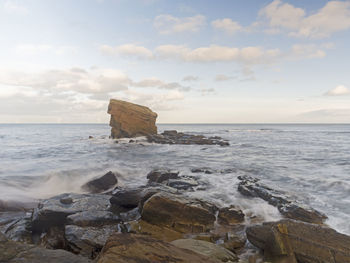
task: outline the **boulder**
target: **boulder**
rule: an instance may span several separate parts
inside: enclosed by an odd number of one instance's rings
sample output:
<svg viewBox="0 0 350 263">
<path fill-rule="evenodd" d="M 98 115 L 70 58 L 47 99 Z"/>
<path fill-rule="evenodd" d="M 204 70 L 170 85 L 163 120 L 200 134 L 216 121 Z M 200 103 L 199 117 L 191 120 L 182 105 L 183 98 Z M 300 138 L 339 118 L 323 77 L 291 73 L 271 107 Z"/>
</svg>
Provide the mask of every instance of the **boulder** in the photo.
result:
<svg viewBox="0 0 350 263">
<path fill-rule="evenodd" d="M 154 225 L 167 227 L 182 233 L 197 233 L 206 232 L 213 228 L 216 220 L 215 213 L 215 206 L 196 200 L 186 199 L 173 194 L 162 192 L 153 195 L 144 203 L 141 215 L 141 218 L 147 222 Z"/>
<path fill-rule="evenodd" d="M 257 247 L 263 250 L 267 259 L 276 260 L 272 262 L 309 263 L 339 263 L 350 262 L 350 237 L 340 233 L 332 229 L 322 225 L 306 223 L 294 220 L 287 219 L 276 222 L 268 222 L 261 225 L 256 225 L 248 227 L 246 231 L 247 237 L 250 242 Z"/>
<path fill-rule="evenodd" d="M 233 225 L 235 224 L 244 222 L 244 218 L 245 216 L 243 212 L 238 208 L 234 206 L 229 206 L 231 207 L 226 207 L 219 209 L 218 217 L 218 221 L 220 224 Z"/>
<path fill-rule="evenodd" d="M 162 183 L 167 180 L 172 179 L 177 179 L 180 172 L 167 169 L 155 169 L 153 170 L 147 174 L 147 180 L 148 178 L 149 182 Z"/>
<path fill-rule="evenodd" d="M 0 233 L 0 262 L 13 263 L 20 263 L 24 262 L 37 263 L 47 262 L 54 263 L 86 263 L 91 262 L 90 260 L 74 254 L 64 250 L 56 250 L 46 249 L 41 247 L 37 247 L 33 245 L 25 244 L 7 240 L 7 238 Z"/>
<path fill-rule="evenodd" d="M 118 174 L 110 171 L 104 175 L 103 176 L 92 180 L 83 185 L 82 188 L 83 189 L 91 193 L 100 193 L 110 189 L 115 186 L 118 182 L 117 176 L 121 176 Z"/>
<path fill-rule="evenodd" d="M 15 219 L 4 226 L 2 231 L 10 240 L 24 242 L 28 243 L 32 243 L 31 228 L 31 221 L 32 213 L 28 212 L 26 214 L 20 217 Z"/>
<path fill-rule="evenodd" d="M 265 185 L 260 183 L 258 179 L 246 176 L 240 176 L 238 177 L 241 181 L 238 186 L 238 189 L 240 193 L 246 196 L 253 197 L 258 197 L 266 201 L 270 204 L 277 207 L 281 214 L 288 218 L 302 221 L 312 223 L 322 224 L 327 218 L 327 216 L 320 212 L 304 204 L 302 204 L 294 197 L 283 191 L 273 189 Z"/>
<path fill-rule="evenodd" d="M 158 115 L 147 107 L 131 103 L 124 101 L 111 99 L 108 108 L 108 112 L 111 116 L 110 123 L 111 128 L 112 126 L 111 137 L 114 138 L 126 138 L 149 135 L 157 133 L 157 128 L 155 124 L 157 116 Z"/>
<path fill-rule="evenodd" d="M 170 242 L 177 247 L 190 250 L 196 253 L 200 254 L 209 258 L 213 260 L 216 260 L 222 262 L 234 262 L 238 261 L 238 257 L 232 252 L 222 247 L 217 245 L 210 242 L 200 240 L 190 239 L 179 239 L 174 241 Z"/>
<path fill-rule="evenodd" d="M 120 222 L 120 220 L 118 216 L 109 211 L 88 210 L 88 211 L 79 212 L 68 216 L 67 219 L 67 224 L 77 225 L 78 226 L 84 227 L 89 226 L 95 226 L 95 227 L 113 224 L 116 224 Z"/>
<path fill-rule="evenodd" d="M 183 249 L 166 242 L 149 237 L 144 235 L 116 233 L 111 236 L 106 243 L 99 258 L 98 263 L 110 263 L 114 262 L 123 263 L 145 263 L 162 262 L 191 263 L 196 263 L 205 262 L 210 263 L 219 262 L 189 250 Z"/>
</svg>

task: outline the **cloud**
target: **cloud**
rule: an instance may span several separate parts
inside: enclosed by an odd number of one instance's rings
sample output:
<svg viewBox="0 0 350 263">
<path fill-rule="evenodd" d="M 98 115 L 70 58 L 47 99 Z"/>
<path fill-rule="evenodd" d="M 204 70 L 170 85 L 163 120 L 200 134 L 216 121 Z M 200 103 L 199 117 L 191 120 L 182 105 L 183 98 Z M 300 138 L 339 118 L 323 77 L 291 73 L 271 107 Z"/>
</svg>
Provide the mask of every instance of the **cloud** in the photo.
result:
<svg viewBox="0 0 350 263">
<path fill-rule="evenodd" d="M 8 0 L 3 2 L 2 6 L 5 12 L 9 14 L 21 15 L 25 15 L 29 13 L 29 10 L 25 6 L 21 4 L 17 1 L 13 0 Z"/>
<path fill-rule="evenodd" d="M 215 81 L 218 82 L 219 82 L 231 80 L 235 78 L 236 77 L 229 76 L 222 74 L 218 74 L 217 76 L 216 74 Z"/>
<path fill-rule="evenodd" d="M 343 85 L 339 85 L 334 88 L 330 90 L 323 95 L 328 96 L 340 96 L 349 95 L 350 93 L 350 89 L 346 87 Z"/>
<path fill-rule="evenodd" d="M 151 59 L 153 56 L 153 52 L 148 49 L 142 46 L 138 46 L 134 44 L 126 44 L 124 45 L 114 47 L 106 45 L 104 45 L 100 46 L 100 51 L 105 54 L 110 55 L 135 56 L 141 58 L 147 59 Z"/>
<path fill-rule="evenodd" d="M 173 16 L 168 14 L 164 14 L 157 16 L 154 20 L 154 26 L 158 31 L 161 34 L 181 33 L 184 32 L 194 32 L 199 31 L 200 28 L 205 25 L 206 21 L 206 18 L 202 15 L 197 15 L 190 17 L 181 17 L 183 18 Z"/>
<path fill-rule="evenodd" d="M 187 87 L 175 82 L 168 83 L 159 79 L 155 78 L 147 78 L 149 79 L 145 79 L 138 82 L 133 82 L 132 81 L 131 86 L 136 87 L 144 87 L 142 88 L 149 87 L 154 87 L 160 89 L 172 90 L 176 90 L 189 91 L 191 87 Z"/>
<path fill-rule="evenodd" d="M 289 3 L 284 3 L 280 0 L 275 0 L 259 11 L 259 18 L 264 21 L 266 21 L 269 27 L 266 31 L 268 33 L 278 33 L 283 31 L 288 33 L 288 35 L 296 37 L 317 38 L 323 38 L 328 37 L 332 34 L 337 32 L 346 30 L 350 28 L 350 1 L 330 1 L 326 3 L 324 7 L 323 7 L 313 14 L 307 16 L 304 9 L 295 7 Z"/>
<path fill-rule="evenodd" d="M 197 76 L 187 75 L 189 76 L 185 76 L 182 80 L 183 81 L 188 81 L 186 82 L 194 81 L 198 81 L 199 77 L 198 79 L 198 76 Z"/>
<path fill-rule="evenodd" d="M 74 52 L 76 49 L 76 47 L 70 46 L 56 46 L 44 44 L 38 44 L 40 45 L 32 44 L 20 44 L 22 45 L 18 45 L 15 47 L 15 51 L 19 54 L 24 55 L 38 55 L 49 52 L 53 53 L 57 55 L 61 55 Z"/>
<path fill-rule="evenodd" d="M 212 21 L 211 25 L 216 29 L 218 29 L 224 31 L 229 34 L 233 34 L 244 29 L 243 28 L 238 22 L 234 21 L 233 21 L 229 18 L 225 18 L 223 19 L 219 19 Z"/>
<path fill-rule="evenodd" d="M 306 58 L 322 58 L 326 56 L 326 52 L 322 49 L 317 46 L 318 45 L 310 44 L 303 44 L 305 45 L 299 44 L 297 44 L 292 46 L 291 54 L 291 58 L 295 59 Z"/>
</svg>

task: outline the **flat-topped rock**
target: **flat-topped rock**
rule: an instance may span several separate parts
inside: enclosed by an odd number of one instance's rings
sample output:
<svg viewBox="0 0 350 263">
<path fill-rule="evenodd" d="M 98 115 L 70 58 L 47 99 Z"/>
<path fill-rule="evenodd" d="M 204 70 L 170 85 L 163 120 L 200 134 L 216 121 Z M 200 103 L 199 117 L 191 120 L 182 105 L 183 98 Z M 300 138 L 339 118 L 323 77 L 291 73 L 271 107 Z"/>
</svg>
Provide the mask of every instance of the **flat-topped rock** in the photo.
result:
<svg viewBox="0 0 350 263">
<path fill-rule="evenodd" d="M 111 128 L 112 126 L 111 137 L 114 138 L 126 138 L 156 134 L 157 132 L 157 128 L 155 124 L 157 116 L 157 113 L 154 112 L 147 107 L 120 100 L 111 99 L 108 108 L 108 112 L 111 116 L 110 123 Z"/>
</svg>

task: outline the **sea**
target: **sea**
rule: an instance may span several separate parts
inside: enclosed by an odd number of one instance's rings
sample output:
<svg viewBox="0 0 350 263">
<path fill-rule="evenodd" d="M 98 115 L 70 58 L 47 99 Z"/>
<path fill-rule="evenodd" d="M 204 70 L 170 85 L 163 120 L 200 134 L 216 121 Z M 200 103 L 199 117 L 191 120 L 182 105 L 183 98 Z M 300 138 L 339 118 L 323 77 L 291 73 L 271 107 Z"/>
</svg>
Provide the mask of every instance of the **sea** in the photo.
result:
<svg viewBox="0 0 350 263">
<path fill-rule="evenodd" d="M 192 134 L 202 134 L 208 136 L 219 136 L 229 141 L 230 146 L 224 147 L 213 145 L 163 145 L 147 143 L 144 138 L 138 138 L 136 143 L 129 143 L 129 139 L 123 139 L 117 143 L 109 137 L 111 128 L 106 124 L 0 124 L 0 200 L 35 201 L 68 192 L 82 193 L 81 187 L 84 183 L 109 171 L 119 172 L 119 186 L 124 187 L 133 187 L 147 184 L 146 174 L 155 168 L 167 168 L 181 171 L 182 175 L 192 175 L 191 168 L 209 167 L 214 170 L 232 169 L 230 173 L 196 174 L 206 185 L 205 189 L 187 193 L 191 197 L 201 198 L 221 206 L 237 205 L 247 214 L 262 218 L 269 221 L 278 220 L 281 216 L 276 208 L 257 198 L 245 198 L 237 191 L 239 181 L 238 176 L 245 175 L 257 178 L 269 187 L 285 191 L 296 197 L 299 201 L 324 213 L 329 217 L 326 223 L 341 233 L 350 234 L 350 124 L 158 124 L 159 133 L 165 130 L 175 130 Z"/>
</svg>

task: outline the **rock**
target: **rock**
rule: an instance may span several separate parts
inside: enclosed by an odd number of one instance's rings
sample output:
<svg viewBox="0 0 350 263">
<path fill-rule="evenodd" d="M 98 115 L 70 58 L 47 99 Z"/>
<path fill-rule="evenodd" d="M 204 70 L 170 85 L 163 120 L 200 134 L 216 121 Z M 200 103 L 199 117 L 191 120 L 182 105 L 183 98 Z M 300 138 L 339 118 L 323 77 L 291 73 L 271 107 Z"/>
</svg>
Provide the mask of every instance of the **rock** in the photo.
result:
<svg viewBox="0 0 350 263">
<path fill-rule="evenodd" d="M 200 240 L 190 239 L 181 239 L 177 240 L 170 242 L 177 247 L 190 250 L 196 253 L 200 254 L 209 258 L 215 260 L 222 262 L 234 262 L 238 261 L 238 257 L 232 252 L 224 248 L 209 242 L 204 241 Z"/>
<path fill-rule="evenodd" d="M 54 263 L 86 263 L 91 262 L 90 260 L 74 254 L 64 250 L 56 250 L 46 249 L 41 247 L 37 247 L 33 245 L 25 244 L 7 240 L 7 238 L 0 233 L 0 262 L 13 263 L 20 263 L 24 262 L 37 263 L 47 262 Z"/>
<path fill-rule="evenodd" d="M 157 132 L 157 128 L 155 124 L 157 116 L 158 115 L 147 107 L 123 101 L 111 99 L 108 108 L 108 113 L 111 114 L 110 125 L 112 127 L 111 136 L 113 138 L 122 138 L 127 137 L 127 138 L 139 136 L 144 136 L 158 133 Z"/>
<path fill-rule="evenodd" d="M 327 218 L 327 216 L 320 212 L 312 208 L 298 202 L 295 198 L 291 196 L 287 193 L 282 191 L 273 189 L 267 186 L 260 183 L 258 179 L 250 177 L 242 176 L 237 177 L 242 181 L 238 184 L 238 189 L 240 193 L 246 196 L 253 197 L 258 197 L 266 201 L 270 204 L 277 207 L 281 214 L 288 218 L 294 219 L 306 222 L 313 223 L 322 224 Z"/>
<path fill-rule="evenodd" d="M 192 168 L 191 171 L 193 173 L 198 173 L 213 174 L 215 171 L 212 169 L 207 167 L 203 167 L 201 168 Z"/>
<path fill-rule="evenodd" d="M 208 138 L 202 135 L 193 135 L 189 134 L 179 133 L 176 131 L 173 130 L 169 131 L 165 131 L 161 134 L 153 134 L 147 135 L 147 138 L 148 142 L 163 144 L 175 144 L 194 145 L 192 144 L 201 145 L 213 145 L 228 146 L 229 144 L 228 142 L 219 137 L 215 137 L 215 139 L 211 138 Z"/>
<path fill-rule="evenodd" d="M 115 186 L 118 182 L 117 176 L 121 176 L 118 174 L 110 171 L 104 175 L 103 176 L 96 179 L 90 181 L 83 185 L 82 188 L 83 189 L 91 193 L 100 193 L 110 189 Z"/>
<path fill-rule="evenodd" d="M 66 249 L 67 247 L 67 243 L 65 237 L 64 229 L 63 227 L 59 227 L 55 226 L 57 227 L 52 227 L 46 232 L 41 234 L 39 240 L 37 240 L 37 244 L 49 249 Z"/>
<path fill-rule="evenodd" d="M 37 204 L 36 202 L 26 202 L 7 200 L 0 200 L 0 212 L 12 212 L 27 211 L 34 208 Z"/>
<path fill-rule="evenodd" d="M 235 224 L 244 222 L 244 218 L 245 216 L 243 212 L 239 209 L 234 206 L 229 206 L 231 207 L 227 207 L 219 209 L 218 217 L 218 221 L 220 224 L 233 225 Z"/>
<path fill-rule="evenodd" d="M 168 180 L 167 185 L 173 188 L 180 190 L 193 190 L 193 187 L 195 187 L 199 185 L 199 183 L 195 180 L 191 178 L 182 177 L 178 179 L 172 179 Z"/>
<path fill-rule="evenodd" d="M 248 227 L 246 231 L 248 240 L 257 247 L 263 250 L 267 259 L 278 260 L 286 260 L 283 262 L 318 263 L 327 263 L 325 262 L 339 263 L 350 262 L 350 237 L 343 234 L 339 233 L 332 229 L 321 225 L 306 223 L 294 220 L 285 219 L 277 222 L 270 222 Z"/>
<path fill-rule="evenodd" d="M 62 204 L 67 204 L 65 205 L 72 204 L 73 203 L 73 199 L 69 197 L 65 197 L 67 198 L 61 198 L 60 201 Z"/>
<path fill-rule="evenodd" d="M 147 236 L 142 235 L 117 233 L 111 236 L 104 247 L 97 263 L 110 263 L 114 262 L 123 263 L 149 263 L 158 262 L 195 263 L 206 262 L 210 263 L 217 262 L 206 257 L 185 249 L 179 248 L 173 245 L 160 240 L 157 240 Z"/>
<path fill-rule="evenodd" d="M 113 233 L 118 230 L 117 225 L 109 225 L 98 227 L 83 227 L 72 225 L 65 225 L 65 235 L 66 239 L 69 243 L 69 246 L 71 250 L 84 256 L 94 259 L 99 253 L 106 242 L 109 236 Z"/>
<path fill-rule="evenodd" d="M 102 226 L 112 224 L 116 224 L 120 222 L 120 220 L 118 216 L 113 214 L 112 212 L 106 211 L 91 210 L 89 211 L 85 211 L 73 214 L 74 215 L 69 215 L 67 218 L 67 223 L 70 224 L 79 226 L 83 227 L 90 226 Z"/>
<path fill-rule="evenodd" d="M 172 179 L 177 179 L 180 172 L 167 169 L 154 169 L 154 170 L 147 174 L 147 178 L 149 181 L 150 182 L 161 183 L 167 180 Z"/>
<path fill-rule="evenodd" d="M 92 136 L 87 137 L 90 139 L 91 139 L 95 138 Z"/>
<path fill-rule="evenodd" d="M 32 230 L 39 233 L 47 231 L 50 228 L 54 226 L 64 226 L 67 222 L 67 216 L 81 212 L 86 211 L 101 211 L 108 210 L 110 207 L 109 198 L 110 200 L 110 195 L 94 194 L 63 194 L 41 201 L 38 206 L 34 211 L 32 221 Z M 62 198 L 72 198 L 72 204 L 65 204 L 61 203 Z"/>
<path fill-rule="evenodd" d="M 213 206 L 207 204 L 196 200 L 185 199 L 172 194 L 162 192 L 157 194 L 152 195 L 144 204 L 141 216 L 142 219 L 154 225 L 167 227 L 182 233 L 197 233 L 206 232 L 213 228 L 216 218 L 213 210 Z"/>
<path fill-rule="evenodd" d="M 28 243 L 32 243 L 31 228 L 31 221 L 32 213 L 28 212 L 26 214 L 22 216 L 7 224 L 4 228 L 3 232 L 9 240 L 24 242 Z"/>
</svg>

